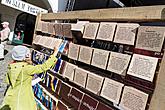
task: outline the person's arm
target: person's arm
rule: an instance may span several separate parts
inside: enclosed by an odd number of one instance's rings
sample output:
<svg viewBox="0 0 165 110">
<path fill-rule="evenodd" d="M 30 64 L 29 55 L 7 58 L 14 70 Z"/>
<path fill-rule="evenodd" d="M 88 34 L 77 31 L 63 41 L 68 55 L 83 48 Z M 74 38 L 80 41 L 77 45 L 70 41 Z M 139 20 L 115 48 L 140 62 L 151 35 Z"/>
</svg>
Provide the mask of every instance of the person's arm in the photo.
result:
<svg viewBox="0 0 165 110">
<path fill-rule="evenodd" d="M 29 65 L 25 67 L 24 68 L 24 72 L 26 72 L 26 74 L 33 75 L 34 74 L 38 74 L 46 71 L 52 67 L 53 66 L 54 66 L 57 60 L 56 56 L 58 51 L 57 50 L 56 48 L 53 54 L 53 55 L 50 56 L 48 60 L 44 63 L 40 65 L 32 66 L 34 65 Z"/>
</svg>

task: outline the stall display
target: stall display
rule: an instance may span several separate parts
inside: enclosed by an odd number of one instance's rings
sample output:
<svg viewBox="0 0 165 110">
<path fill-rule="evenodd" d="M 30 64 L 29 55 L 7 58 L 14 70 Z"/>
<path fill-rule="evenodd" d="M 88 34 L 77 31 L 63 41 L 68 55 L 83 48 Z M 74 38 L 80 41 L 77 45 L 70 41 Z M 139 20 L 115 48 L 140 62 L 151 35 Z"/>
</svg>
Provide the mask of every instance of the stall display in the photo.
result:
<svg viewBox="0 0 165 110">
<path fill-rule="evenodd" d="M 163 78 L 159 77 L 163 72 L 164 58 L 163 60 L 164 52 L 164 26 L 142 26 L 140 22 L 137 21 L 146 21 L 151 20 L 150 18 L 142 17 L 143 19 L 136 18 L 134 15 L 128 17 L 124 14 L 120 15 L 121 13 L 128 13 L 131 9 L 126 12 L 121 9 L 118 10 L 119 16 L 112 12 L 115 10 L 110 11 L 111 15 L 105 17 L 102 12 L 107 10 L 99 10 L 98 15 L 103 15 L 98 17 L 90 17 L 98 14 L 93 14 L 89 11 L 86 15 L 82 14 L 84 11 L 79 12 L 85 17 L 73 15 L 74 12 L 65 12 L 67 13 L 71 13 L 72 17 L 66 16 L 62 13 L 56 13 L 61 15 L 57 18 L 55 16 L 49 20 L 49 16 L 45 14 L 37 21 L 36 26 L 33 43 L 33 64 L 43 64 L 49 56 L 53 49 L 55 47 L 59 48 L 58 60 L 54 67 L 53 67 L 48 71 L 40 76 L 43 80 L 33 87 L 38 107 L 38 109 L 63 110 L 136 110 L 134 109 L 143 110 L 152 110 L 153 104 L 157 101 L 156 96 L 160 97 L 158 93 L 161 91 L 156 87 L 160 87 L 158 81 Z M 80 18 L 76 23 L 61 23 L 49 22 L 52 20 L 76 20 Z M 140 11 L 141 13 L 141 7 L 133 10 L 136 14 Z M 160 108 L 163 108 L 162 101 L 161 104 Z M 95 9 L 93 13 L 98 12 Z M 126 22 L 130 20 L 132 23 Z M 90 20 L 88 21 L 82 21 L 84 20 Z M 37 32 L 39 31 L 43 34 Z M 134 19 L 136 23 L 134 23 Z"/>
</svg>

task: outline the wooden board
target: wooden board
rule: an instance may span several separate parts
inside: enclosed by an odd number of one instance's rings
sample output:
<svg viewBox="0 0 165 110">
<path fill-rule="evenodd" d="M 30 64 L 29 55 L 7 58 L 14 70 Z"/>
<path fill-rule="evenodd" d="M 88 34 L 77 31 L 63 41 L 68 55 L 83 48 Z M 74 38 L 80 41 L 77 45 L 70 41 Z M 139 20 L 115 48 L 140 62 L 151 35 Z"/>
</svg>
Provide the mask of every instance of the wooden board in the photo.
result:
<svg viewBox="0 0 165 110">
<path fill-rule="evenodd" d="M 89 72 L 89 71 L 86 70 L 81 68 L 76 68 L 75 70 L 74 83 L 85 88 L 86 84 L 87 76 Z"/>
<path fill-rule="evenodd" d="M 164 11 L 165 5 L 159 5 L 157 6 L 150 6 L 134 7 L 118 8 L 100 9 L 86 10 L 78 11 L 62 12 L 55 14 L 54 13 L 42 14 L 41 19 L 42 20 L 67 20 L 65 19 L 75 20 L 80 19 L 78 20 L 84 19 L 82 20 L 101 21 L 155 21 L 164 20 L 165 18 L 165 9 Z"/>
<path fill-rule="evenodd" d="M 48 33 L 48 27 L 49 23 L 47 22 L 42 22 L 42 27 L 41 28 L 43 29 L 41 29 L 43 33 Z"/>
<path fill-rule="evenodd" d="M 71 24 L 69 23 L 64 23 L 62 24 L 63 32 L 63 36 L 67 38 L 72 38 L 73 36 L 72 35 L 71 28 Z"/>
<path fill-rule="evenodd" d="M 93 51 L 93 48 L 85 46 L 80 46 L 79 56 L 78 61 L 88 64 L 92 63 L 91 62 L 92 55 Z"/>
<path fill-rule="evenodd" d="M 114 37 L 115 30 L 117 23 L 113 22 L 101 22 L 100 25 L 98 33 L 96 39 L 104 40 L 108 41 L 112 41 L 113 39 L 113 35 Z"/>
<path fill-rule="evenodd" d="M 96 37 L 99 26 L 99 23 L 89 23 L 85 25 L 85 30 L 84 31 L 83 38 L 88 39 L 95 39 Z"/>
<path fill-rule="evenodd" d="M 106 67 L 108 60 L 109 55 L 109 51 L 104 50 L 100 49 L 94 49 L 92 60 L 91 65 L 95 66 L 99 68 L 106 69 Z"/>
<path fill-rule="evenodd" d="M 79 55 L 79 48 L 80 46 L 76 44 L 72 43 L 70 43 L 69 46 L 68 57 L 72 59 L 77 60 Z"/>
<path fill-rule="evenodd" d="M 79 21 L 75 24 L 71 24 L 71 29 L 72 31 L 81 32 L 79 33 L 83 34 L 85 26 L 85 24 L 89 23 L 89 21 Z"/>
<path fill-rule="evenodd" d="M 164 96 L 165 90 L 165 85 L 164 81 L 165 77 L 164 71 L 165 73 L 165 54 L 164 56 L 161 62 L 162 62 L 160 66 L 160 68 L 156 83 L 156 87 L 152 97 L 151 102 L 149 108 L 149 110 L 158 110 L 156 109 L 163 110 L 165 107 L 165 94 Z"/>
<path fill-rule="evenodd" d="M 116 33 L 114 38 L 114 42 L 117 43 L 130 45 L 134 45 L 136 33 L 139 26 L 139 24 L 137 23 L 119 23 L 117 24 Z"/>
<path fill-rule="evenodd" d="M 161 52 L 164 41 L 165 35 L 165 27 L 159 26 L 140 26 L 138 30 L 137 39 L 135 48 L 147 50 L 152 51 Z"/>
<path fill-rule="evenodd" d="M 54 23 L 49 23 L 48 26 L 48 33 L 54 35 L 55 35 Z"/>
<path fill-rule="evenodd" d="M 55 31 L 55 35 L 58 36 L 63 36 L 62 24 L 60 23 L 55 23 L 54 25 Z"/>
</svg>

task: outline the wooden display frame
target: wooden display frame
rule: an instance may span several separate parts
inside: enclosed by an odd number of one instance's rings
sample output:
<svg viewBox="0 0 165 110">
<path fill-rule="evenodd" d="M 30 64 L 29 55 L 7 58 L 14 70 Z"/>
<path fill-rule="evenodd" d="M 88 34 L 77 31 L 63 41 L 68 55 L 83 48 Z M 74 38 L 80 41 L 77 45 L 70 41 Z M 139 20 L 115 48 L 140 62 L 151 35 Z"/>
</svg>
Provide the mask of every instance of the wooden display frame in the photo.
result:
<svg viewBox="0 0 165 110">
<path fill-rule="evenodd" d="M 80 20 L 99 21 L 117 21 L 136 22 L 164 22 L 165 18 L 165 5 L 161 5 L 159 6 L 148 6 L 138 7 L 124 8 L 120 8 L 102 9 L 89 10 L 77 11 L 64 12 L 56 13 L 51 13 L 43 14 L 41 13 L 37 16 L 35 28 L 33 40 L 35 38 L 36 30 L 37 26 L 39 21 L 46 21 L 65 20 Z M 156 85 L 151 101 L 149 106 L 149 110 L 158 110 L 156 109 L 163 110 L 165 107 L 165 103 L 164 105 L 165 99 L 165 94 L 164 96 L 165 90 L 165 86 L 164 82 L 165 76 L 164 72 L 165 70 L 165 53 L 164 55 L 161 62 L 159 71 L 158 72 L 157 80 L 156 81 Z"/>
</svg>

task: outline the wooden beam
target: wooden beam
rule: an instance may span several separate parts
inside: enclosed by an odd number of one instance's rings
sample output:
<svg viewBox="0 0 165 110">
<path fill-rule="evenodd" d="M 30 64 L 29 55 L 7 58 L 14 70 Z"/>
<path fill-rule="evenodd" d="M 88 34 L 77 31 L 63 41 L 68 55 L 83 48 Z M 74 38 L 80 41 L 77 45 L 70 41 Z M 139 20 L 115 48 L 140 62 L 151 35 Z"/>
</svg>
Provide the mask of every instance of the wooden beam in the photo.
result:
<svg viewBox="0 0 165 110">
<path fill-rule="evenodd" d="M 81 20 L 98 21 L 135 21 L 133 22 L 140 21 L 160 21 L 165 20 L 165 5 L 158 5 L 156 6 L 151 6 L 135 7 L 117 8 L 99 9 L 88 10 L 76 11 L 62 12 L 56 13 L 52 13 L 42 14 L 41 19 L 42 20 Z"/>
<path fill-rule="evenodd" d="M 35 39 L 36 35 L 36 31 L 38 24 L 41 20 L 41 13 L 38 13 L 37 16 L 35 24 L 34 32 L 32 42 L 33 45 L 33 40 Z"/>
<path fill-rule="evenodd" d="M 160 65 L 159 64 L 160 68 L 157 78 L 156 85 L 156 86 L 155 90 L 153 94 L 149 108 L 149 110 L 164 110 L 165 108 L 165 81 L 164 83 L 165 77 L 165 53 L 164 51 L 164 55 Z"/>
</svg>

